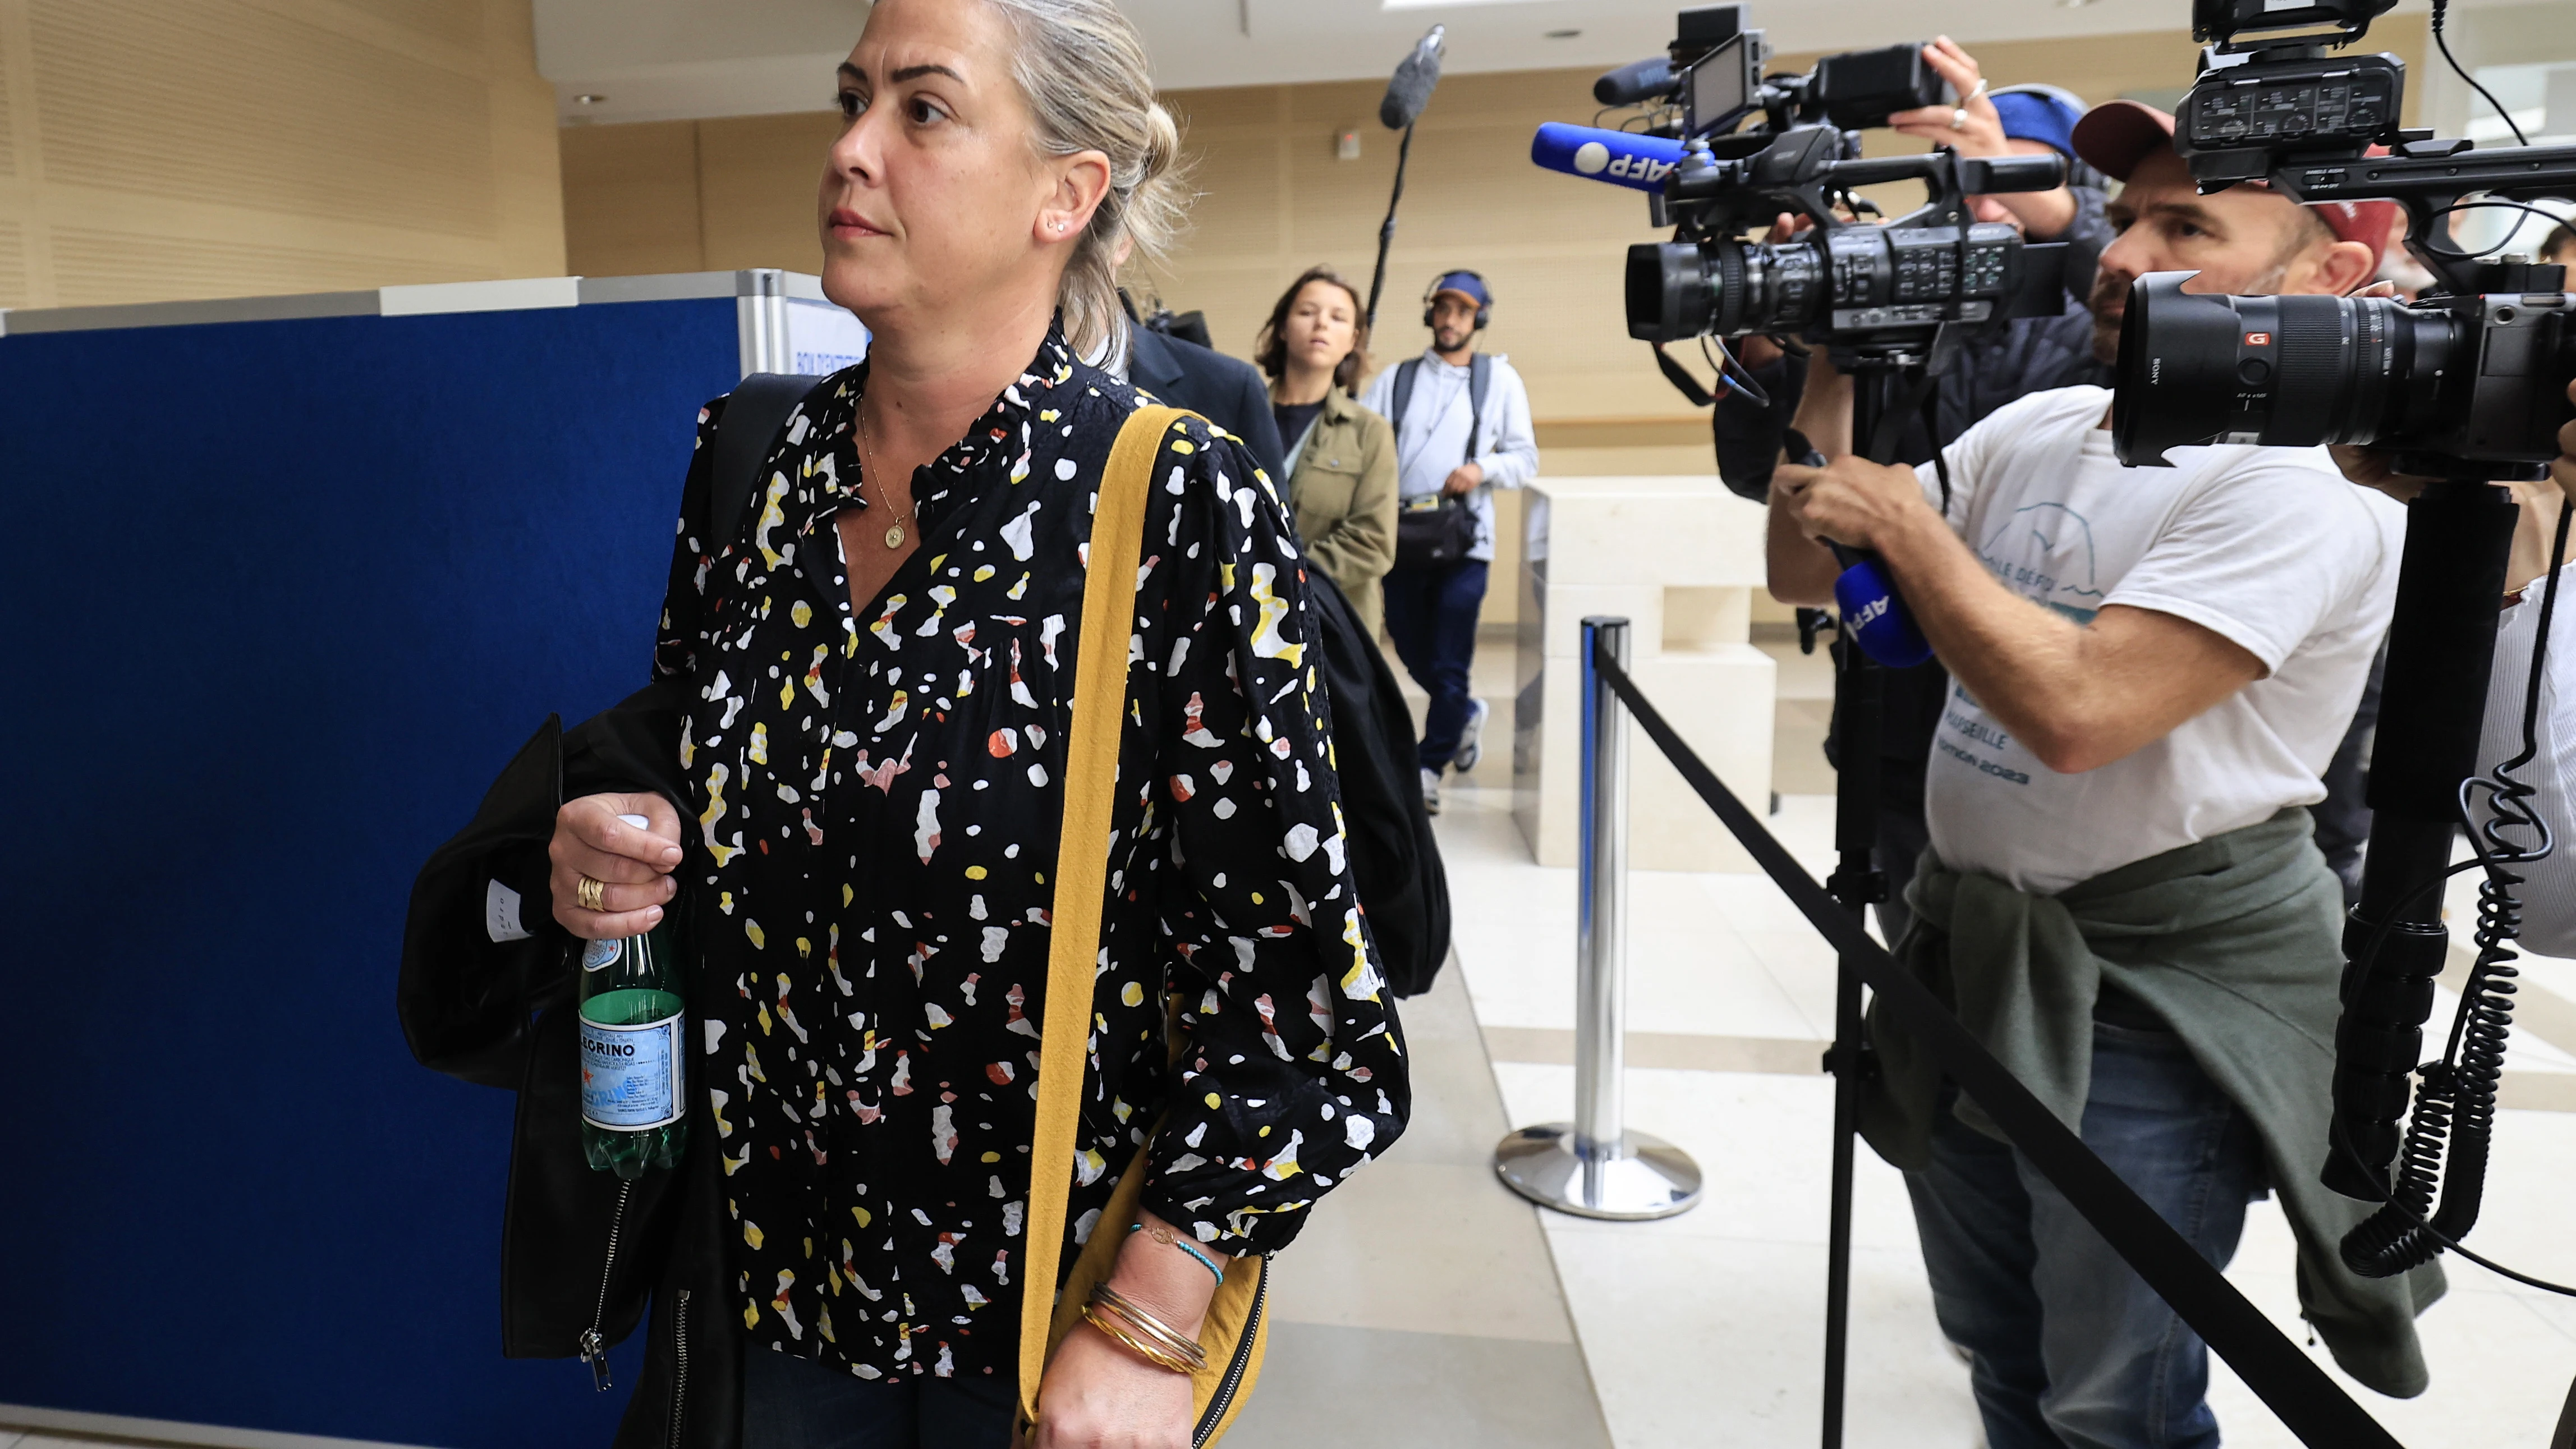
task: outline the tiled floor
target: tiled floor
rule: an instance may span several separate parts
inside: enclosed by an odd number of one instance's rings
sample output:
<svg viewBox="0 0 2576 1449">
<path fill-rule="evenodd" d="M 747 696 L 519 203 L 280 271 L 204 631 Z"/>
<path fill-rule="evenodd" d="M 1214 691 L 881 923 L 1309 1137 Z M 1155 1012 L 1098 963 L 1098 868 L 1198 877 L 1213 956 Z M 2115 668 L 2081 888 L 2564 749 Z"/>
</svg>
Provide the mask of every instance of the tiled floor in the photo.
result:
<svg viewBox="0 0 2576 1449">
<path fill-rule="evenodd" d="M 1363 1449 L 1610 1449 L 1606 1431 L 1537 1211 L 1504 1189 L 1491 1171 L 1490 1153 L 1509 1127 L 1461 974 L 1452 963 L 1429 994 L 1405 1003 L 1403 1017 L 1412 1063 L 1414 1113 L 1405 1135 L 1386 1156 L 1323 1200 L 1301 1237 L 1276 1263 L 1273 1341 L 1258 1392 L 1227 1440 L 1227 1449 L 1306 1449 L 1327 1444 Z"/>
</svg>

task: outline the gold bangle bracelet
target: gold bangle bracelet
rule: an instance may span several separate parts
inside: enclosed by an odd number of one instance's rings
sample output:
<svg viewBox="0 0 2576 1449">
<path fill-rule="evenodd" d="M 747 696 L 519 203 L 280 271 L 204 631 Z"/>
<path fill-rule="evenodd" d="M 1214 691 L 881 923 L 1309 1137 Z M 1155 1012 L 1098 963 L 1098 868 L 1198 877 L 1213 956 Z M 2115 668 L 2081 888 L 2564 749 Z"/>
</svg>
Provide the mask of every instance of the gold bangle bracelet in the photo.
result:
<svg viewBox="0 0 2576 1449">
<path fill-rule="evenodd" d="M 1082 1310 L 1083 1318 L 1094 1328 L 1142 1360 L 1167 1371 L 1190 1377 L 1196 1372 L 1192 1367 L 1130 1333 L 1118 1322 L 1094 1304 L 1087 1303 Z"/>
<path fill-rule="evenodd" d="M 1090 1302 L 1125 1322 L 1154 1341 L 1168 1353 L 1192 1365 L 1194 1370 L 1205 1365 L 1205 1352 L 1194 1337 L 1180 1332 L 1104 1282 L 1095 1286 Z"/>
</svg>

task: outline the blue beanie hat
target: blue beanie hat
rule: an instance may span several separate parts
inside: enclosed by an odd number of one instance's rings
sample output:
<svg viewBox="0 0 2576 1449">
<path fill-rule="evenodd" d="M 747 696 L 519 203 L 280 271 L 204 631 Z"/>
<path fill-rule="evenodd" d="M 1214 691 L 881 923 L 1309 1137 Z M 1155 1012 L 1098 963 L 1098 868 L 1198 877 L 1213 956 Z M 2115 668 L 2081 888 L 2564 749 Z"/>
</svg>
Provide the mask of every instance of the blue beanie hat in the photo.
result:
<svg viewBox="0 0 2576 1449">
<path fill-rule="evenodd" d="M 2008 138 L 2038 141 L 2075 160 L 2072 131 L 2085 112 L 2081 104 L 2053 87 L 2047 89 L 2015 87 L 1994 92 L 1989 96 L 2000 117 L 2004 133 Z"/>
</svg>

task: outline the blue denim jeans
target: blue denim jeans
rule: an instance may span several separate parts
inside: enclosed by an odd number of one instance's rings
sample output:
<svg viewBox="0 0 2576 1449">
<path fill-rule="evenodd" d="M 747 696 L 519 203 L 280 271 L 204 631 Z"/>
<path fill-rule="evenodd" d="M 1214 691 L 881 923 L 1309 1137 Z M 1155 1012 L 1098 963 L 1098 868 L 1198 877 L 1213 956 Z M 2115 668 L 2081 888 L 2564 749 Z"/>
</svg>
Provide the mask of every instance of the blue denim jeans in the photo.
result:
<svg viewBox="0 0 2576 1449">
<path fill-rule="evenodd" d="M 1991 1449 L 2216 1449 L 2219 1429 L 2206 1401 L 2207 1347 L 2016 1150 L 1962 1124 L 1945 1108 L 1938 1116 L 1929 1168 L 1906 1174 L 1940 1326 L 1949 1339 L 1973 1354 L 1972 1384 Z M 2238 1244 L 2246 1204 L 2263 1185 L 2263 1151 L 2250 1121 L 2202 1072 L 2175 1034 L 2096 1022 L 2090 1091 L 2080 1137 L 2213 1264 L 2224 1267 Z"/>
<path fill-rule="evenodd" d="M 1009 1449 L 1015 1412 L 1015 1384 L 991 1378 L 864 1380 L 825 1367 L 816 1361 L 750 1346 L 746 1348 L 741 1449 Z"/>
<path fill-rule="evenodd" d="M 1481 604 L 1487 589 L 1488 562 L 1465 559 L 1454 564 L 1425 567 L 1396 566 L 1384 579 L 1385 622 L 1402 664 L 1430 698 L 1419 749 L 1420 767 L 1433 770 L 1444 769 L 1458 748 L 1471 706 L 1470 676 Z"/>
</svg>

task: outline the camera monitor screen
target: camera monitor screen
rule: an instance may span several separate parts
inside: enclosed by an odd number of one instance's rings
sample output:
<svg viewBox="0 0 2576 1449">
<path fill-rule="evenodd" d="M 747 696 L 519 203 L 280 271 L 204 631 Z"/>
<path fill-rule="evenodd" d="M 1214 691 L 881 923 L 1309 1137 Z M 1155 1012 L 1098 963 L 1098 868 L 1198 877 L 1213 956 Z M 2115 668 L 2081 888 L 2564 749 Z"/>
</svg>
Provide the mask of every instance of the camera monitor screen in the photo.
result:
<svg viewBox="0 0 2576 1449">
<path fill-rule="evenodd" d="M 1753 73 L 1756 62 L 1748 50 L 1746 35 L 1739 33 L 1693 64 L 1688 74 L 1686 130 L 1694 136 L 1730 122 L 1749 105 L 1757 80 Z"/>
</svg>

